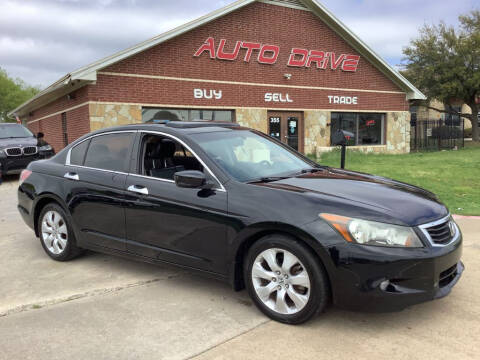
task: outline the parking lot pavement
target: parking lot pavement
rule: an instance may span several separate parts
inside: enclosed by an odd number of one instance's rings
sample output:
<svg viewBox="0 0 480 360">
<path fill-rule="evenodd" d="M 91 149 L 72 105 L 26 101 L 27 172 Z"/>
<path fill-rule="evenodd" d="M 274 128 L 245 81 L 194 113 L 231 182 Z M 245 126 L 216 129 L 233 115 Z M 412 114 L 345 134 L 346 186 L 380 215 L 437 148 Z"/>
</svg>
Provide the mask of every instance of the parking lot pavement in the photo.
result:
<svg viewBox="0 0 480 360">
<path fill-rule="evenodd" d="M 406 359 L 471 359 L 478 358 L 480 325 L 480 221 L 476 219 L 458 219 L 465 236 L 463 261 L 467 267 L 463 277 L 448 298 L 412 307 L 400 313 L 380 314 L 351 313 L 330 308 L 323 316 L 302 326 L 292 327 L 269 321 L 257 311 L 244 292 L 235 293 L 227 285 L 170 267 L 158 267 L 98 254 L 89 254 L 70 263 L 55 263 L 47 257 L 30 229 L 24 225 L 16 210 L 16 180 L 10 180 L 0 186 L 0 355 L 0 359 L 206 359 L 263 359 L 269 357 L 303 359 L 334 357 L 338 359 Z"/>
</svg>

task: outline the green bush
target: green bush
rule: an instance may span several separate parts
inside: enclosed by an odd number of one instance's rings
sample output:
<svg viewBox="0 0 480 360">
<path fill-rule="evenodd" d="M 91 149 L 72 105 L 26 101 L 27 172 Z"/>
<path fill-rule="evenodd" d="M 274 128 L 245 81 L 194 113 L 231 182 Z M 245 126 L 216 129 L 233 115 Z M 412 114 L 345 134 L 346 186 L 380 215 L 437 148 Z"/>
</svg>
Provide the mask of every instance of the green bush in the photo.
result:
<svg viewBox="0 0 480 360">
<path fill-rule="evenodd" d="M 472 138 L 472 128 L 466 128 L 464 131 L 464 138 Z"/>
</svg>

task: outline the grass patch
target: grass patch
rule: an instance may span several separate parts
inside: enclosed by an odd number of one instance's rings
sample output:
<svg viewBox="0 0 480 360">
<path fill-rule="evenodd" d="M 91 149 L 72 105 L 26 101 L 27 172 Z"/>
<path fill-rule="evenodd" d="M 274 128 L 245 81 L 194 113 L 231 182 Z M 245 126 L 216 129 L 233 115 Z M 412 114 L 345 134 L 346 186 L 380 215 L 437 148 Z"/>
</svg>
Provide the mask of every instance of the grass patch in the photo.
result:
<svg viewBox="0 0 480 360">
<path fill-rule="evenodd" d="M 441 200 L 447 205 L 452 213 L 463 215 L 480 215 L 480 144 L 468 142 L 465 148 L 456 151 L 425 152 L 400 155 L 380 154 L 365 154 L 347 149 L 346 169 L 373 174 L 390 178 L 415 185 L 426 189 L 438 195 Z M 340 167 L 340 150 L 329 153 L 324 153 L 318 161 L 320 164 L 335 167 Z"/>
</svg>

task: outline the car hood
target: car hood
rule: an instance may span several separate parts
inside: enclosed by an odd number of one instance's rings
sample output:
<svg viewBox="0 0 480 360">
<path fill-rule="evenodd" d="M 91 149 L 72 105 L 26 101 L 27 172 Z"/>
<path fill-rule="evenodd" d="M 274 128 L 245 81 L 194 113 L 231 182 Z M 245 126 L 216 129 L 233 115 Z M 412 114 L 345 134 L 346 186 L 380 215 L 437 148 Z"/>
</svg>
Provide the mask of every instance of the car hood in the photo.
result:
<svg viewBox="0 0 480 360">
<path fill-rule="evenodd" d="M 273 182 L 260 184 L 267 187 L 287 191 L 299 192 L 318 199 L 320 211 L 331 212 L 341 215 L 363 218 L 369 220 L 388 222 L 404 225 L 415 226 L 437 220 L 448 215 L 448 210 L 438 199 L 434 194 L 418 187 L 381 177 L 361 173 L 330 168 L 326 168 L 317 172 Z"/>
<path fill-rule="evenodd" d="M 6 138 L 4 139 L 0 138 L 0 148 L 16 147 L 35 146 L 37 145 L 37 139 L 34 137 L 28 137 L 24 138 Z"/>
</svg>

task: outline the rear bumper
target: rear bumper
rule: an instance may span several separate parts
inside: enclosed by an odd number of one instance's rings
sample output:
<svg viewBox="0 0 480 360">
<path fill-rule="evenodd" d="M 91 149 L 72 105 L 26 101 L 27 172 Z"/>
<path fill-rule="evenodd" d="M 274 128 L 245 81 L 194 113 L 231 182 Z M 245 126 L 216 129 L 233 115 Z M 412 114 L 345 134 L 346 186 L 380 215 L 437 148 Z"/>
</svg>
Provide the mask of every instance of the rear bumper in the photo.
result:
<svg viewBox="0 0 480 360">
<path fill-rule="evenodd" d="M 34 195 L 31 190 L 31 189 L 23 185 L 18 188 L 17 196 L 18 198 L 18 203 L 17 208 L 24 221 L 31 229 L 35 230 L 34 217 Z"/>
</svg>

